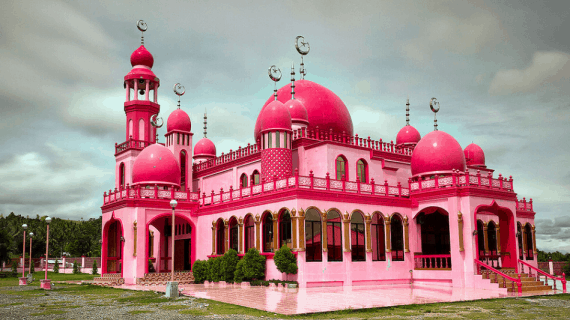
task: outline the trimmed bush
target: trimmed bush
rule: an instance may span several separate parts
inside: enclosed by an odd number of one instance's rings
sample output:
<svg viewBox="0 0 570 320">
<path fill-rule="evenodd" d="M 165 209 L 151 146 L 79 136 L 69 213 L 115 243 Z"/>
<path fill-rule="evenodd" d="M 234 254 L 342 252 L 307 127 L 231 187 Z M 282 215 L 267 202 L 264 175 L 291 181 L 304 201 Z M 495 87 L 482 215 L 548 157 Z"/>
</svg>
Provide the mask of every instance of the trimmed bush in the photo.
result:
<svg viewBox="0 0 570 320">
<path fill-rule="evenodd" d="M 266 266 L 265 262 L 266 258 L 259 253 L 256 248 L 250 248 L 243 258 L 243 265 L 242 267 L 243 271 L 244 279 L 249 280 L 259 280 L 264 279 Z"/>
<path fill-rule="evenodd" d="M 215 259 L 211 258 L 206 261 L 207 270 L 206 275 L 206 280 L 210 282 L 212 282 L 212 274 L 213 260 Z"/>
<path fill-rule="evenodd" d="M 224 255 L 221 259 L 221 280 L 228 282 L 233 282 L 234 280 L 236 267 L 240 259 L 239 258 L 236 251 L 233 249 L 229 249 Z"/>
<path fill-rule="evenodd" d="M 218 258 L 214 258 L 210 269 L 211 277 L 213 282 L 218 282 L 223 280 L 222 277 L 222 266 L 221 268 L 222 261 L 222 257 L 216 257 Z"/>
<path fill-rule="evenodd" d="M 55 273 L 59 273 L 59 262 L 56 258 L 55 263 L 53 268 L 53 272 Z"/>
<path fill-rule="evenodd" d="M 244 273 L 243 269 L 244 265 L 244 260 L 242 259 L 243 260 L 239 260 L 236 266 L 236 268 L 234 274 L 234 281 L 237 283 L 241 283 L 244 279 Z"/>
<path fill-rule="evenodd" d="M 78 263 L 77 260 L 74 260 L 73 267 L 73 274 L 79 274 L 80 272 L 80 268 Z"/>
<path fill-rule="evenodd" d="M 203 260 L 196 260 L 192 266 L 192 270 L 194 278 L 194 282 L 197 283 L 204 283 L 205 279 L 206 281 L 208 277 L 208 262 Z"/>
<path fill-rule="evenodd" d="M 274 256 L 274 261 L 277 268 L 281 273 L 290 274 L 297 274 L 298 268 L 296 258 L 288 246 L 284 245 L 278 250 L 276 252 Z"/>
<path fill-rule="evenodd" d="M 96 268 L 98 268 L 96 260 L 93 261 L 92 271 L 92 275 L 97 275 L 98 273 L 98 269 Z"/>
</svg>

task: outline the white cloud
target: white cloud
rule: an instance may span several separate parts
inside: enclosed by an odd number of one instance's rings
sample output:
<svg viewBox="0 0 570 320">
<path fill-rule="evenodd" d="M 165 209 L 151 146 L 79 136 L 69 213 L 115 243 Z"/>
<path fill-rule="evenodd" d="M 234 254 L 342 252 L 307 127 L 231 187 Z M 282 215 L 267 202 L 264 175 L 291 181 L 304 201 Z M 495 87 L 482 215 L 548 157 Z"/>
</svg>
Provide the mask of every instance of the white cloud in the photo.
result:
<svg viewBox="0 0 570 320">
<path fill-rule="evenodd" d="M 526 69 L 521 69 L 500 70 L 496 74 L 490 85 L 489 92 L 492 95 L 498 95 L 511 94 L 521 92 L 530 92 L 534 91 L 544 84 L 551 83 L 564 79 L 570 79 L 570 55 L 562 52 L 545 52 L 539 51 L 534 54 L 532 62 Z"/>
</svg>

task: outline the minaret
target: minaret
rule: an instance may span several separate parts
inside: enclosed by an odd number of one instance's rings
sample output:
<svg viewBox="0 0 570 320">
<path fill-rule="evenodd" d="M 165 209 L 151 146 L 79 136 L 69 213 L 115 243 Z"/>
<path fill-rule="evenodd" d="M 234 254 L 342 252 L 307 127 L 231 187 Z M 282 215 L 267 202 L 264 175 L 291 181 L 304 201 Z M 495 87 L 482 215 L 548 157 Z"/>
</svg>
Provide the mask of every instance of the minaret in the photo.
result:
<svg viewBox="0 0 570 320">
<path fill-rule="evenodd" d="M 309 123 L 308 120 L 308 114 L 306 109 L 304 105 L 300 101 L 295 99 L 295 70 L 294 65 L 292 62 L 291 73 L 291 100 L 285 101 L 285 106 L 289 111 L 291 117 L 292 123 L 292 130 L 296 130 L 307 127 Z"/>
<path fill-rule="evenodd" d="M 292 149 L 291 145 L 292 139 L 292 127 L 291 116 L 287 107 L 277 99 L 275 99 L 263 109 L 261 116 L 261 177 L 266 182 L 272 181 L 274 178 L 279 179 L 291 176 L 292 172 Z M 269 76 L 275 83 L 281 79 L 281 71 L 277 67 L 273 66 L 269 68 Z"/>
<path fill-rule="evenodd" d="M 116 186 L 119 190 L 132 182 L 132 166 L 135 159 L 141 151 L 143 149 L 156 141 L 156 127 L 152 125 L 153 119 L 155 120 L 160 110 L 160 106 L 157 102 L 157 90 L 160 85 L 160 80 L 156 76 L 151 69 L 154 63 L 153 55 L 144 47 L 144 37 L 141 35 L 141 44 L 139 48 L 132 53 L 130 59 L 132 67 L 131 71 L 124 77 L 124 86 L 126 97 L 124 104 L 124 109 L 126 116 L 126 128 L 125 142 L 115 146 L 116 168 Z M 143 34 L 147 29 L 147 24 L 140 19 L 137 23 L 137 27 Z"/>
</svg>

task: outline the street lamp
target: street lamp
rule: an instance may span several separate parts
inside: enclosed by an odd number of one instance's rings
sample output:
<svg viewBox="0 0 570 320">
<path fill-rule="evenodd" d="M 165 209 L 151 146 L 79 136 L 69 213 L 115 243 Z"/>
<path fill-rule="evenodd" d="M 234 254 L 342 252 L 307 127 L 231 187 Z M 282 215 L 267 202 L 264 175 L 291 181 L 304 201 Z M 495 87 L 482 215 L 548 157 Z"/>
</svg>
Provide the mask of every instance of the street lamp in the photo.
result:
<svg viewBox="0 0 570 320">
<path fill-rule="evenodd" d="M 24 231 L 23 234 L 23 251 L 22 266 L 23 264 L 22 278 L 20 282 L 18 283 L 21 285 L 25 285 L 27 284 L 25 278 L 25 254 L 26 236 L 27 224 L 23 224 L 22 227 Z"/>
<path fill-rule="evenodd" d="M 170 201 L 170 205 L 172 209 L 172 215 L 171 238 L 172 251 L 171 260 L 171 281 L 167 282 L 166 293 L 166 297 L 171 298 L 177 298 L 179 294 L 178 289 L 178 282 L 174 282 L 175 255 L 175 216 L 175 207 L 177 206 L 177 202 L 174 198 Z"/>
<path fill-rule="evenodd" d="M 29 270 L 28 275 L 29 275 L 31 271 L 32 261 L 32 238 L 34 235 L 34 233 L 32 232 L 29 233 L 30 247 L 30 252 L 29 263 L 30 261 L 29 266 Z"/>
<path fill-rule="evenodd" d="M 46 217 L 45 221 L 47 225 L 46 244 L 45 265 L 45 278 L 44 280 L 40 280 L 41 284 L 41 288 L 46 289 L 51 289 L 50 279 L 47 279 L 48 265 L 48 251 L 49 245 L 48 247 L 49 241 L 49 225 L 51 221 L 51 220 L 50 216 Z"/>
</svg>

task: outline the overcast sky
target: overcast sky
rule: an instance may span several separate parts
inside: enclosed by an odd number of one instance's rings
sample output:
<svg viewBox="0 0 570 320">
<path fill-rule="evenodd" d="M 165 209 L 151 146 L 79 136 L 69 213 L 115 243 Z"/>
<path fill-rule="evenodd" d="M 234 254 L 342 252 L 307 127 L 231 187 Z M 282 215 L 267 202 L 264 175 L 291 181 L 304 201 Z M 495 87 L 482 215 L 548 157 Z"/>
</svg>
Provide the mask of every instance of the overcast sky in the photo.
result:
<svg viewBox="0 0 570 320">
<path fill-rule="evenodd" d="M 356 134 L 391 141 L 405 122 L 405 99 L 410 96 L 411 122 L 423 136 L 433 130 L 433 115 L 428 107 L 431 96 L 442 102 L 438 117 L 439 129 L 452 134 L 464 148 L 473 141 L 485 150 L 487 166 L 506 176 L 512 175 L 518 197 L 534 198 L 538 249 L 570 252 L 570 173 L 569 166 L 570 74 L 570 7 L 567 1 L 309 1 L 287 1 L 287 5 L 271 1 L 187 1 L 178 3 L 162 1 L 139 1 L 120 4 L 115 1 L 3 1 L 0 13 L 0 214 L 47 215 L 73 219 L 99 217 L 103 191 L 114 187 L 114 144 L 125 141 L 123 76 L 130 71 L 130 55 L 140 44 L 140 33 L 135 26 L 138 19 L 146 20 L 145 46 L 155 56 L 154 73 L 162 80 L 158 98 L 164 120 L 177 104 L 171 86 L 180 81 L 186 88 L 181 107 L 191 116 L 195 144 L 202 136 L 201 122 L 204 109 L 208 108 L 209 136 L 221 153 L 253 142 L 253 126 L 263 104 L 274 88 L 267 76 L 267 68 L 274 63 L 287 74 L 292 61 L 299 65 L 300 57 L 294 49 L 295 36 L 304 35 L 312 47 L 305 61 L 309 79 L 330 88 L 345 102 L 351 114 Z M 166 125 L 159 131 L 163 142 Z"/>
</svg>

